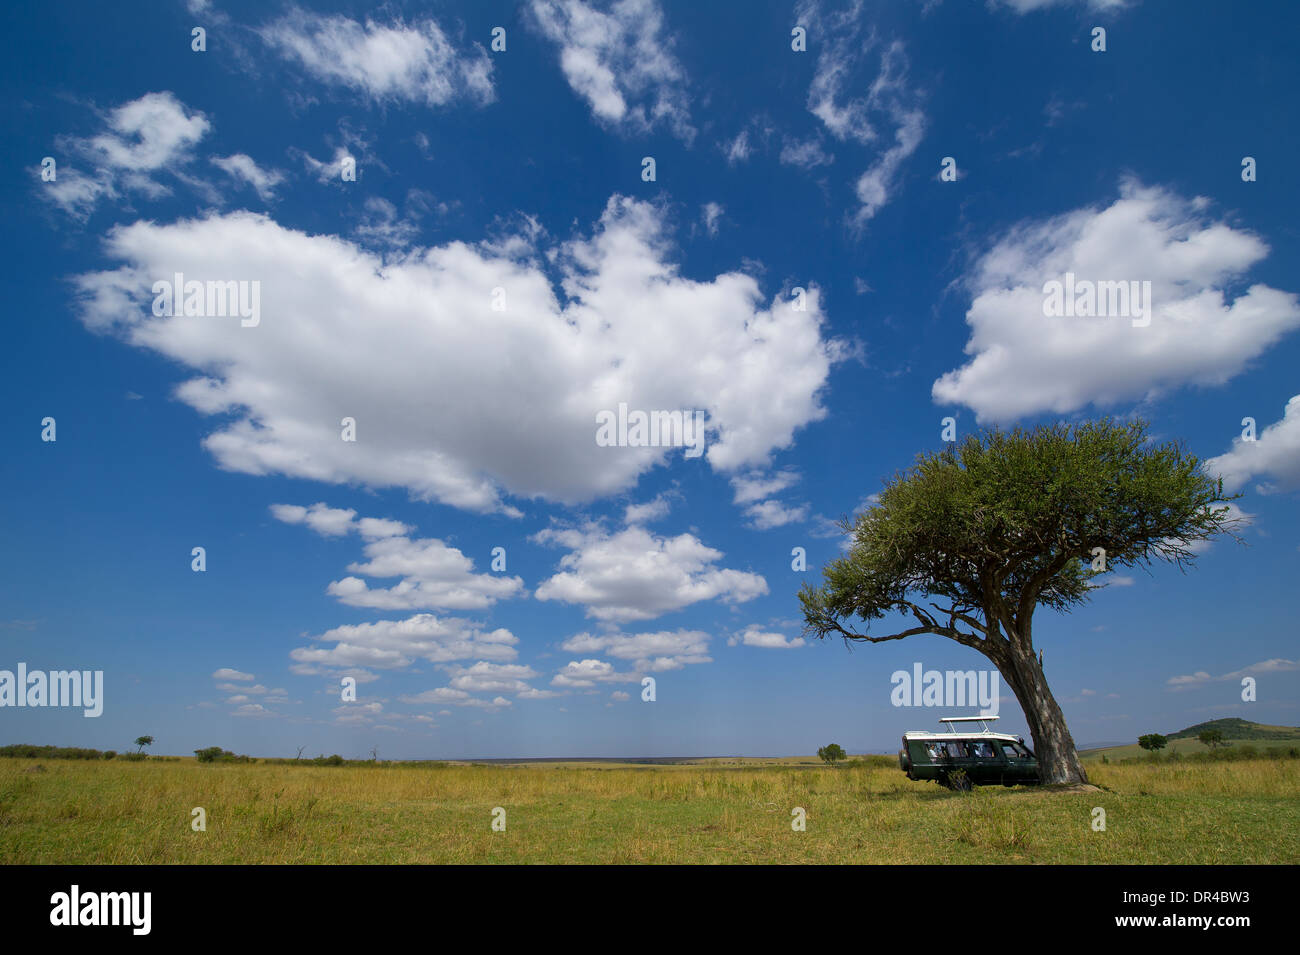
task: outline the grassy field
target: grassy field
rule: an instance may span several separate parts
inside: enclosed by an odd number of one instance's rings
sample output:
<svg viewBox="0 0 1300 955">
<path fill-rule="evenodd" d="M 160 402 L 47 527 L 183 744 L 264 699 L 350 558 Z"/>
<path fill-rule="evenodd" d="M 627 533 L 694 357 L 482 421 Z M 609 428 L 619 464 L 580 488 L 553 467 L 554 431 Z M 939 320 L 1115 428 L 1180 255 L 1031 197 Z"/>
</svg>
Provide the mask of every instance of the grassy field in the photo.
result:
<svg viewBox="0 0 1300 955">
<path fill-rule="evenodd" d="M 768 761 L 738 765 L 613 766 L 607 765 L 322 767 L 262 764 L 206 765 L 190 760 L 142 762 L 0 759 L 0 862 L 5 863 L 1002 863 L 1295 863 L 1300 861 L 1300 761 L 1288 759 L 1206 763 L 1089 765 L 1090 776 L 1104 792 L 1072 793 L 990 787 L 965 795 L 909 780 L 879 757 L 872 764 L 833 768 Z M 791 808 L 806 809 L 807 831 L 791 831 Z M 491 831 L 492 808 L 506 808 L 506 832 Z M 206 809 L 207 831 L 191 831 L 193 807 Z M 1092 809 L 1106 809 L 1106 832 L 1092 831 Z"/>
<path fill-rule="evenodd" d="M 1100 760 L 1104 754 L 1110 760 L 1133 758 L 1143 758 L 1148 755 L 1138 744 L 1111 747 L 1080 752 L 1081 758 L 1087 762 L 1091 760 Z M 1273 740 L 1245 739 L 1243 740 L 1226 740 L 1221 746 L 1232 748 L 1251 747 L 1260 752 L 1276 749 L 1286 750 L 1300 746 L 1300 739 Z M 1207 752 L 1212 748 L 1194 739 L 1171 739 L 1165 748 L 1159 751 L 1162 757 L 1174 753 L 1183 756 Z"/>
</svg>

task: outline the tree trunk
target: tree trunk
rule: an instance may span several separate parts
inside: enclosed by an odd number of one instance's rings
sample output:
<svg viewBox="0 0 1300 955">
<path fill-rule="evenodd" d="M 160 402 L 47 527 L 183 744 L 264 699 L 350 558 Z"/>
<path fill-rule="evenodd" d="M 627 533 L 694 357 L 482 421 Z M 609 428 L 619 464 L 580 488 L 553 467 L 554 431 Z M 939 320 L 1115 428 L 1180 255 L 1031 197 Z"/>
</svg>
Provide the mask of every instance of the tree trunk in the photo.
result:
<svg viewBox="0 0 1300 955">
<path fill-rule="evenodd" d="M 1030 728 L 1042 783 L 1088 783 L 1087 778 L 1063 714 L 1053 696 L 1032 647 L 1023 646 L 1021 642 L 1013 638 L 993 661 L 1016 695 Z"/>
</svg>

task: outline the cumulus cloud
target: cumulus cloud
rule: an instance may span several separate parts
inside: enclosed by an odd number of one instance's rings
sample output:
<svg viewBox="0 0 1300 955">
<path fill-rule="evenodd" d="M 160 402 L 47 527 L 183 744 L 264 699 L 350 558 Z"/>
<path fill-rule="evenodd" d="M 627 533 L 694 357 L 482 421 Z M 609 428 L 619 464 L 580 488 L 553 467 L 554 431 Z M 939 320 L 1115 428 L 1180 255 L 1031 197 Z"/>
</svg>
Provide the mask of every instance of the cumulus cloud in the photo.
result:
<svg viewBox="0 0 1300 955">
<path fill-rule="evenodd" d="M 536 678 L 539 674 L 529 666 L 520 664 L 496 664 L 484 661 L 480 661 L 468 667 L 448 667 L 448 671 L 451 676 L 449 686 L 455 689 L 480 693 L 525 693 L 533 688 L 526 681 Z"/>
<path fill-rule="evenodd" d="M 744 645 L 770 649 L 783 649 L 798 648 L 804 646 L 806 641 L 801 637 L 790 638 L 778 632 L 765 630 L 758 625 L 752 625 L 728 638 L 728 646 Z"/>
<path fill-rule="evenodd" d="M 657 0 L 619 0 L 603 10 L 583 0 L 532 0 L 531 17 L 544 36 L 560 47 L 560 66 L 573 92 L 586 100 L 596 120 L 612 127 L 642 134 L 662 124 L 686 143 L 692 142 L 696 132 L 690 121 L 690 102 L 685 71 L 673 53 L 673 39 L 665 30 L 663 12 Z"/>
<path fill-rule="evenodd" d="M 269 508 L 276 519 L 288 524 L 304 524 L 323 536 L 343 536 L 355 530 L 354 519 L 356 515 L 356 510 L 331 508 L 322 502 L 318 502 L 309 508 L 297 505 L 274 504 Z"/>
<path fill-rule="evenodd" d="M 699 409 L 707 414 L 709 465 L 723 472 L 766 466 L 771 452 L 791 445 L 797 428 L 826 416 L 819 395 L 842 346 L 821 337 L 820 292 L 809 286 L 805 312 L 776 297 L 764 308 L 755 278 L 731 272 L 705 282 L 684 279 L 668 260 L 660 210 L 642 201 L 613 197 L 593 237 L 542 248 L 536 229 L 477 246 L 457 242 L 384 260 L 340 238 L 290 231 L 264 216 L 242 211 L 162 225 L 144 220 L 109 232 L 107 252 L 126 266 L 79 277 L 84 323 L 165 356 L 196 372 L 176 395 L 202 414 L 224 416 L 203 443 L 222 468 L 252 474 L 280 474 L 330 483 L 407 488 L 413 496 L 475 511 L 519 512 L 502 501 L 502 491 L 574 504 L 625 490 L 681 448 L 597 446 L 597 413 L 626 403 L 630 409 Z M 194 281 L 260 280 L 260 325 L 240 328 L 240 319 L 153 316 L 151 283 L 177 272 Z M 541 257 L 556 259 L 566 300 L 561 307 Z M 356 442 L 340 441 L 340 420 L 356 419 Z M 493 288 L 506 290 L 506 310 L 493 311 Z"/>
<path fill-rule="evenodd" d="M 368 18 L 364 24 L 340 15 L 329 16 L 294 8 L 282 17 L 259 29 L 259 34 L 268 45 L 306 71 L 313 79 L 352 90 L 375 102 L 402 101 L 438 106 L 461 99 L 480 106 L 492 102 L 495 96 L 492 81 L 492 65 L 488 53 L 479 43 L 457 51 L 437 22 L 428 18 L 408 25 L 400 19 L 384 24 Z"/>
<path fill-rule="evenodd" d="M 1206 472 L 1223 477 L 1225 489 L 1235 492 L 1256 476 L 1267 475 L 1274 480 L 1257 488 L 1262 492 L 1300 490 L 1300 395 L 1295 395 L 1287 402 L 1282 419 L 1268 426 L 1252 440 L 1235 439 L 1231 450 L 1205 462 Z"/>
<path fill-rule="evenodd" d="M 1152 397 L 1186 384 L 1221 385 L 1300 324 L 1300 304 L 1295 296 L 1257 283 L 1229 302 L 1226 288 L 1269 252 L 1259 237 L 1204 218 L 1205 200 L 1186 201 L 1169 192 L 1125 180 L 1118 199 L 1105 208 L 1086 207 L 1048 220 L 1017 225 L 977 262 L 968 280 L 975 296 L 966 318 L 972 334 L 965 348 L 970 361 L 936 380 L 931 391 L 936 403 L 970 406 L 981 420 L 1003 421 L 1042 412 L 1071 413 L 1091 404 L 1102 406 Z M 1046 283 L 1061 282 L 1068 272 L 1078 281 L 1150 281 L 1152 310 L 1145 328 L 1126 317 L 1045 317 Z"/>
<path fill-rule="evenodd" d="M 295 648 L 289 655 L 295 662 L 295 673 L 319 673 L 324 668 L 368 667 L 378 669 L 397 669 L 410 666 L 418 657 L 436 663 L 450 663 L 461 660 L 476 659 L 492 662 L 511 662 L 517 657 L 516 645 L 519 640 L 507 629 L 498 629 L 488 632 L 468 621 L 457 618 L 439 618 L 429 614 L 419 614 L 403 620 L 387 620 L 336 627 L 315 638 L 312 646 Z M 319 645 L 333 643 L 329 648 Z"/>
<path fill-rule="evenodd" d="M 89 138 L 66 137 L 61 141 L 65 149 L 91 168 L 87 173 L 67 163 L 59 163 L 55 182 L 41 183 L 41 194 L 74 218 L 85 219 L 101 199 L 115 199 L 132 192 L 156 199 L 172 191 L 158 176 L 165 173 L 196 185 L 182 170 L 192 159 L 193 148 L 212 128 L 203 113 L 189 109 L 169 91 L 148 93 L 133 101 L 122 104 L 107 115 L 103 131 Z"/>
<path fill-rule="evenodd" d="M 246 673 L 230 668 L 221 668 L 213 672 L 212 677 L 215 679 L 229 681 L 254 681 L 255 675 L 250 673 Z"/>
<path fill-rule="evenodd" d="M 511 701 L 499 695 L 491 700 L 486 700 L 472 696 L 466 691 L 449 687 L 442 687 L 415 694 L 398 696 L 399 701 L 408 704 L 435 704 L 483 708 L 492 711 L 513 705 Z"/>
<path fill-rule="evenodd" d="M 609 662 L 596 659 L 584 659 L 579 661 L 571 661 L 555 675 L 551 681 L 552 685 L 568 688 L 591 688 L 598 683 L 621 682 L 638 682 L 641 677 L 637 672 L 620 672 Z"/>
<path fill-rule="evenodd" d="M 523 594 L 522 578 L 473 573 L 474 562 L 459 550 L 435 538 L 409 538 L 410 527 L 398 521 L 373 518 L 357 519 L 354 509 L 334 509 L 319 501 L 309 508 L 296 505 L 273 504 L 270 511 L 279 520 L 292 524 L 304 524 L 324 536 L 339 537 L 355 531 L 366 540 L 362 551 L 368 559 L 347 566 L 352 575 L 330 583 L 326 592 L 348 605 L 387 610 L 438 609 L 467 610 L 487 608 L 497 601 Z M 361 577 L 402 579 L 388 588 L 373 588 Z"/>
<path fill-rule="evenodd" d="M 732 476 L 731 481 L 734 492 L 734 504 L 743 505 L 762 500 L 789 488 L 799 481 L 799 474 L 791 468 L 771 473 L 753 472 Z"/>
<path fill-rule="evenodd" d="M 766 530 L 808 520 L 810 505 L 789 506 L 769 497 L 790 487 L 800 479 L 796 471 L 787 469 L 771 473 L 755 472 L 734 476 L 731 481 L 735 493 L 734 503 L 744 506 L 746 516 L 750 519 L 750 526 L 760 530 Z"/>
<path fill-rule="evenodd" d="M 634 504 L 626 506 L 624 514 L 624 523 L 629 524 L 642 524 L 661 519 L 669 513 L 671 506 L 666 496 L 662 494 L 643 504 Z"/>
<path fill-rule="evenodd" d="M 703 544 L 698 538 L 686 533 L 673 537 L 656 536 L 642 527 L 632 526 L 612 535 L 594 525 L 583 529 L 547 529 L 533 536 L 538 543 L 555 544 L 571 549 L 560 561 L 560 572 L 547 579 L 535 591 L 536 598 L 584 605 L 588 616 L 606 622 L 644 621 L 704 600 L 719 599 L 729 603 L 742 603 L 769 592 L 765 579 L 755 573 L 715 567 L 724 554 Z"/>
<path fill-rule="evenodd" d="M 593 634 L 584 632 L 570 638 L 560 645 L 562 649 L 574 653 L 602 653 L 619 659 L 633 661 L 637 673 L 655 672 L 679 669 L 686 665 L 713 662 L 708 653 L 709 634 L 699 631 L 680 629 L 675 631 L 665 631 L 634 634 L 613 633 Z"/>
<path fill-rule="evenodd" d="M 363 548 L 368 560 L 351 564 L 348 569 L 352 574 L 375 578 L 403 578 L 389 588 L 373 588 L 359 576 L 350 576 L 331 583 L 326 591 L 348 605 L 388 610 L 415 609 L 485 609 L 497 601 L 519 595 L 523 589 L 522 578 L 472 573 L 473 561 L 460 551 L 435 538 L 411 539 L 404 537 L 389 537 L 367 543 Z"/>
</svg>

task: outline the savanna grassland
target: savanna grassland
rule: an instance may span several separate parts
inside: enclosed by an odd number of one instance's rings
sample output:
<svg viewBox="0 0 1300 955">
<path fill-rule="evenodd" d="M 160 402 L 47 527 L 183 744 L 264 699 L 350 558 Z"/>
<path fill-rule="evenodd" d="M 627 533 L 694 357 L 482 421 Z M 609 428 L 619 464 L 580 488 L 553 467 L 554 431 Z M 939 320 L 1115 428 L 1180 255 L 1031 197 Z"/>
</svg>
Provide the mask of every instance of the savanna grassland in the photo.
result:
<svg viewBox="0 0 1300 955">
<path fill-rule="evenodd" d="M 101 761 L 0 759 L 0 863 L 1094 863 L 1098 864 L 1295 863 L 1300 860 L 1300 759 L 1251 759 L 1228 762 L 1090 763 L 1087 772 L 1102 792 L 1067 792 L 987 786 L 965 795 L 905 778 L 891 759 L 871 757 L 834 768 L 793 761 L 718 760 L 685 765 L 635 766 L 624 764 L 299 766 L 292 763 L 202 764 L 192 760 Z M 791 831 L 792 808 L 806 809 L 806 832 Z M 506 809 L 506 831 L 491 830 L 493 808 Z M 206 810 L 206 832 L 190 828 L 194 807 Z M 1106 831 L 1093 831 L 1093 807 L 1106 809 Z"/>
</svg>

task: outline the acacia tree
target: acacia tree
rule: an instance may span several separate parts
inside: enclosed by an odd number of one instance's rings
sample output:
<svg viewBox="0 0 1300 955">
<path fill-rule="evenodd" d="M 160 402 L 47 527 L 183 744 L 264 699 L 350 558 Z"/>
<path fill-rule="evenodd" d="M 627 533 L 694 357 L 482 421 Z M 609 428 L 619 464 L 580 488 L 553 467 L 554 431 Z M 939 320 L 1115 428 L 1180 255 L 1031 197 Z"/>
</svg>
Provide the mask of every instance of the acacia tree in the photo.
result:
<svg viewBox="0 0 1300 955">
<path fill-rule="evenodd" d="M 154 741 L 154 737 L 147 735 L 142 735 L 134 741 L 138 748 L 138 753 L 143 753 L 144 747 L 152 745 Z"/>
<path fill-rule="evenodd" d="M 919 455 L 915 466 L 889 480 L 873 506 L 840 524 L 852 543 L 847 555 L 826 565 L 822 586 L 805 585 L 799 595 L 808 635 L 874 643 L 924 634 L 941 635 L 980 652 L 996 666 L 1022 707 L 1034 741 L 1043 783 L 1087 782 L 1067 723 L 1050 689 L 1033 646 L 1033 614 L 1039 606 L 1066 613 L 1103 585 L 1105 572 L 1163 559 L 1183 569 L 1194 562 L 1198 543 L 1231 530 L 1233 523 L 1221 481 L 1210 476 L 1178 443 L 1152 444 L 1145 423 L 1103 421 L 1039 426 L 1032 430 L 987 429 L 939 452 Z M 917 624 L 887 635 L 869 635 L 871 624 L 898 613 Z M 866 622 L 862 633 L 850 627 L 855 618 Z"/>
<path fill-rule="evenodd" d="M 1159 734 L 1146 734 L 1138 737 L 1138 744 L 1142 749 L 1153 752 L 1166 747 L 1168 740 L 1166 736 Z"/>
<path fill-rule="evenodd" d="M 843 760 L 847 758 L 845 751 L 837 744 L 833 743 L 818 749 L 817 754 L 822 760 L 833 767 L 837 761 Z"/>
</svg>

